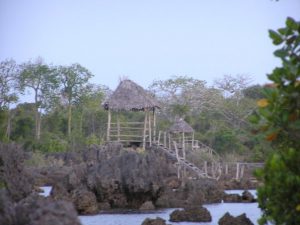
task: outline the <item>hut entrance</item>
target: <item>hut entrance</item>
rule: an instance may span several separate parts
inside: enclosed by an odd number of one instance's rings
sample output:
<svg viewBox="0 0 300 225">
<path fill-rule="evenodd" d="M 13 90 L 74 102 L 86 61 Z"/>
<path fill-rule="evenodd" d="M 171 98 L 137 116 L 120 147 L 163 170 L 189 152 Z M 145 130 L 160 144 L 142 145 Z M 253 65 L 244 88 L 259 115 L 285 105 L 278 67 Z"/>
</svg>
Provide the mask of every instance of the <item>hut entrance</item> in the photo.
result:
<svg viewBox="0 0 300 225">
<path fill-rule="evenodd" d="M 142 146 L 144 150 L 147 143 L 151 144 L 156 137 L 156 119 L 155 112 L 157 108 L 159 108 L 158 102 L 140 86 L 130 80 L 123 80 L 108 100 L 105 102 L 104 107 L 108 112 L 107 135 L 107 141 L 116 141 L 121 142 L 126 145 L 132 145 L 137 147 Z"/>
</svg>

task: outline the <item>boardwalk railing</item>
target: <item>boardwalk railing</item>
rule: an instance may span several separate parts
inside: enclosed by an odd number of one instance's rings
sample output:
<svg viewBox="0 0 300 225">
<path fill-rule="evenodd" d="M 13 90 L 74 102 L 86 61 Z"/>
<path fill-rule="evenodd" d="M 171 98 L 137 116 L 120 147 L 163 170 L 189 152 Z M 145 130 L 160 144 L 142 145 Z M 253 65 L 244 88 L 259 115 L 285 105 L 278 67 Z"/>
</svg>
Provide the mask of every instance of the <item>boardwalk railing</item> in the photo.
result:
<svg viewBox="0 0 300 225">
<path fill-rule="evenodd" d="M 182 140 L 171 137 L 167 132 L 163 132 L 159 131 L 157 141 L 154 142 L 159 149 L 176 158 L 177 162 L 178 170 L 180 170 L 180 168 L 187 169 L 194 172 L 198 177 L 204 177 L 214 179 L 220 179 L 222 169 L 221 168 L 220 158 L 218 154 L 214 150 L 208 146 L 197 140 L 193 140 L 185 139 L 183 144 Z M 200 155 L 196 163 L 190 155 L 196 154 Z"/>
</svg>

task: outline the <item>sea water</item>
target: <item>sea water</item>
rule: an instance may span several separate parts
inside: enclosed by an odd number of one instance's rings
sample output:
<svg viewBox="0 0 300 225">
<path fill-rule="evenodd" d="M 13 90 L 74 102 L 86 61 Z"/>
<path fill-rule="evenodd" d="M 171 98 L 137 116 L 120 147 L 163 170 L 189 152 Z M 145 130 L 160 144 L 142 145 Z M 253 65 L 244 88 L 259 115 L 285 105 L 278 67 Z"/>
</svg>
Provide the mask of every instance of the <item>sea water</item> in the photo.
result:
<svg viewBox="0 0 300 225">
<path fill-rule="evenodd" d="M 257 219 L 260 217 L 261 213 L 260 209 L 258 207 L 258 203 L 219 203 L 217 204 L 211 204 L 203 205 L 210 211 L 212 218 L 212 222 L 203 223 L 181 222 L 169 222 L 169 214 L 176 209 L 169 209 L 157 210 L 149 212 L 142 213 L 138 211 L 134 212 L 135 211 L 124 213 L 115 213 L 111 214 L 105 213 L 96 215 L 88 216 L 79 216 L 80 221 L 84 225 L 141 225 L 143 221 L 147 218 L 153 218 L 160 217 L 166 220 L 168 224 L 185 225 L 194 225 L 198 224 L 209 225 L 218 225 L 218 220 L 227 212 L 234 216 L 237 216 L 245 212 L 247 216 L 253 223 L 253 224 L 257 224 Z M 241 194 L 244 190 L 230 190 L 225 193 L 234 193 Z M 255 190 L 249 191 L 256 196 Z"/>
</svg>

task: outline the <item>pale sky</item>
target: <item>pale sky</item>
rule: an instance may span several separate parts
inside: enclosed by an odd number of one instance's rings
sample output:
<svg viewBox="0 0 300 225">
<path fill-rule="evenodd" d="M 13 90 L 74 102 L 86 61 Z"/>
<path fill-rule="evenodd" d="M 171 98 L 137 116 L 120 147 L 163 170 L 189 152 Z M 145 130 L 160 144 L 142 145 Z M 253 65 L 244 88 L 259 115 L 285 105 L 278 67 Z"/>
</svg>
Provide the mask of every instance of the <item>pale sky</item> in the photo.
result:
<svg viewBox="0 0 300 225">
<path fill-rule="evenodd" d="M 0 0 L 0 61 L 9 58 L 13 58 L 19 63 L 41 56 L 47 63 L 57 65 L 68 65 L 72 63 L 79 63 L 90 70 L 95 76 L 90 82 L 106 85 L 112 89 L 116 88 L 120 77 L 127 77 L 146 88 L 155 80 L 164 80 L 176 75 L 184 75 L 207 81 L 211 84 L 213 80 L 227 74 L 235 75 L 240 74 L 245 74 L 253 77 L 253 84 L 267 82 L 266 74 L 270 72 L 280 62 L 272 55 L 275 49 L 268 36 L 268 29 L 276 29 L 284 26 L 285 19 L 289 16 L 300 21 L 300 0 L 232 0 L 97 0 Z"/>
</svg>

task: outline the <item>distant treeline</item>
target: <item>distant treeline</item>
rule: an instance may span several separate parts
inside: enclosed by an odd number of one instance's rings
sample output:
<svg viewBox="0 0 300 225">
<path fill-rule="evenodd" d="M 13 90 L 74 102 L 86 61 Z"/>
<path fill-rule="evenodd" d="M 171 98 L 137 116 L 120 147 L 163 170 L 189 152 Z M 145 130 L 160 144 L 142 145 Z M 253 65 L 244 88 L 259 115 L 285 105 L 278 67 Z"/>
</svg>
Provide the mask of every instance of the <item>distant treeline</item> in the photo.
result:
<svg viewBox="0 0 300 225">
<path fill-rule="evenodd" d="M 90 79 L 93 75 L 89 70 L 77 63 L 69 66 L 54 66 L 46 63 L 39 58 L 19 65 L 12 59 L 0 62 L 0 141 L 5 142 L 16 142 L 22 144 L 29 151 L 54 152 L 81 149 L 91 144 L 104 144 L 106 132 L 107 114 L 101 105 L 104 101 L 113 91 L 104 85 L 90 83 Z M 258 135 L 253 135 L 251 125 L 248 121 L 248 117 L 256 107 L 256 101 L 262 97 L 263 86 L 257 85 L 250 85 L 250 77 L 243 75 L 226 75 L 215 81 L 213 86 L 209 87 L 204 81 L 184 76 L 176 76 L 166 80 L 155 80 L 148 88 L 149 93 L 154 95 L 161 103 L 162 107 L 158 114 L 158 129 L 167 130 L 171 123 L 178 117 L 184 118 L 195 130 L 195 138 L 204 142 L 226 157 L 240 157 L 251 160 L 262 160 L 270 149 L 268 144 L 260 141 L 262 137 Z M 135 112 L 122 113 L 120 118 L 125 121 L 133 118 L 137 121 L 143 121 L 143 114 Z M 28 90 L 33 94 L 34 103 L 19 103 L 17 99 L 26 94 Z"/>
</svg>

